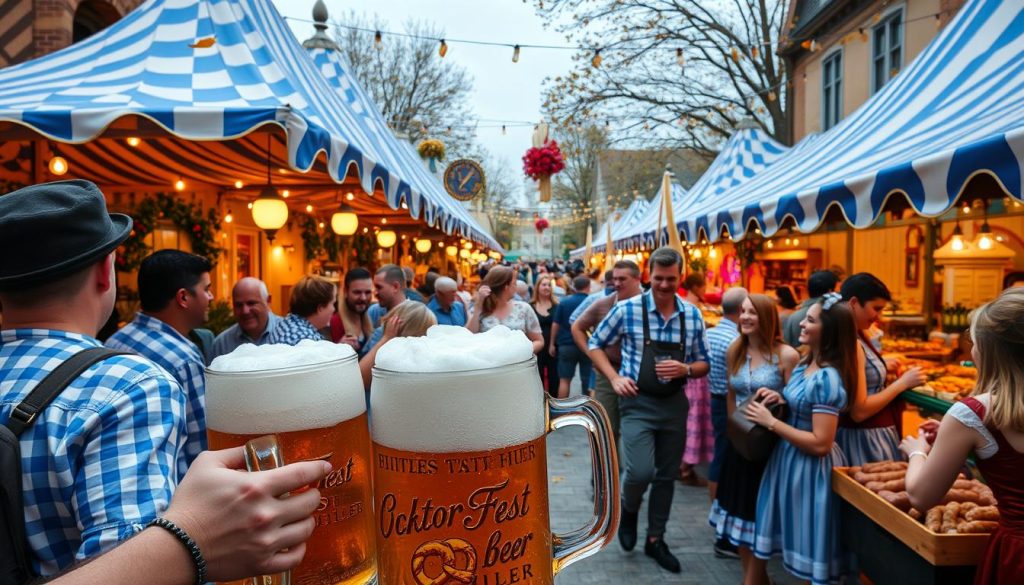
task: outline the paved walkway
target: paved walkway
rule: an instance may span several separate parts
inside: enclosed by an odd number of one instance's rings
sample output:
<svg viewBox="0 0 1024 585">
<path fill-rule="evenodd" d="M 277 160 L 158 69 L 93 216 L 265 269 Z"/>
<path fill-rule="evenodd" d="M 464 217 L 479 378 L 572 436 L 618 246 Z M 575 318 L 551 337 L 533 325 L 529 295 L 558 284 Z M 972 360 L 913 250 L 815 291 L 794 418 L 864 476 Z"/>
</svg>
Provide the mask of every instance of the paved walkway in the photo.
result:
<svg viewBox="0 0 1024 585">
<path fill-rule="evenodd" d="M 646 524 L 646 505 L 641 511 L 638 532 L 642 540 L 632 552 L 624 552 L 616 540 L 592 557 L 581 560 L 564 570 L 556 579 L 557 585 L 582 585 L 670 583 L 735 585 L 741 582 L 742 574 L 738 560 L 715 558 L 712 548 L 713 532 L 707 521 L 709 506 L 707 489 L 684 486 L 677 482 L 666 540 L 670 548 L 682 563 L 682 573 L 677 575 L 664 570 L 643 553 L 642 539 Z M 590 482 L 590 450 L 585 431 L 574 427 L 559 430 L 548 436 L 549 483 L 552 529 L 557 532 L 563 532 L 586 525 L 593 516 L 593 503 Z M 769 565 L 770 576 L 777 585 L 791 585 L 799 582 L 786 573 L 776 560 Z M 574 394 L 578 393 L 578 383 L 574 383 Z M 702 476 L 706 476 L 706 470 L 701 470 Z"/>
</svg>

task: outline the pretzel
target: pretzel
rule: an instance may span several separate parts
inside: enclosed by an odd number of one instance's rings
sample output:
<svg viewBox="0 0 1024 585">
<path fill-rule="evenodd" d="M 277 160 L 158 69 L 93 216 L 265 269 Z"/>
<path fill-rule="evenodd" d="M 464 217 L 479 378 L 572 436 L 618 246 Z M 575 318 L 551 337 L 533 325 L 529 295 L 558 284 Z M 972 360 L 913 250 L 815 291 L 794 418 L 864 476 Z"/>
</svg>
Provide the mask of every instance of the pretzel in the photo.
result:
<svg viewBox="0 0 1024 585">
<path fill-rule="evenodd" d="M 979 506 L 971 510 L 964 515 L 964 519 L 970 522 L 977 521 L 998 521 L 1000 517 L 998 509 L 993 506 Z"/>
<path fill-rule="evenodd" d="M 944 506 L 936 506 L 927 511 L 925 522 L 926 527 L 931 531 L 935 533 L 940 533 L 943 519 Z"/>
<path fill-rule="evenodd" d="M 465 569 L 460 569 L 446 564 L 442 566 L 443 572 L 454 580 L 463 585 L 469 585 L 474 582 L 476 575 L 477 556 L 475 550 L 471 544 L 464 540 L 456 538 L 452 538 L 447 540 L 448 545 L 450 546 L 455 555 L 461 554 L 465 555 L 466 561 L 466 565 Z"/>
<path fill-rule="evenodd" d="M 995 531 L 998 527 L 998 522 L 994 521 L 972 521 L 968 522 L 960 522 L 957 529 L 957 533 L 964 534 L 972 534 L 989 533 Z"/>
<path fill-rule="evenodd" d="M 426 576 L 425 570 L 426 560 L 432 557 L 438 557 L 443 568 L 454 564 L 455 558 L 454 551 L 445 541 L 427 541 L 417 548 L 412 557 L 412 572 L 414 577 L 419 585 L 444 585 L 451 577 L 444 571 L 435 577 Z"/>
<path fill-rule="evenodd" d="M 943 513 L 942 524 L 941 522 L 940 532 L 946 534 L 953 534 L 957 533 L 959 518 L 960 504 L 954 501 L 947 504 Z"/>
</svg>

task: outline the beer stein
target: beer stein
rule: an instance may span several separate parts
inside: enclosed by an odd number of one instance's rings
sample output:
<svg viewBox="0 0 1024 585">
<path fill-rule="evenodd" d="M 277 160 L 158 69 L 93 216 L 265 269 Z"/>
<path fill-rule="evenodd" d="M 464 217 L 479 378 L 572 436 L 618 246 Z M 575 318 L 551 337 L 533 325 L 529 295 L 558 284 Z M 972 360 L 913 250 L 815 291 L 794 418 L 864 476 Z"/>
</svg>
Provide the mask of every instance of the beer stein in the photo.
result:
<svg viewBox="0 0 1024 585">
<path fill-rule="evenodd" d="M 552 585 L 555 574 L 568 565 L 597 552 L 613 538 L 618 522 L 618 467 L 607 415 L 597 402 L 589 398 L 550 400 L 541 385 L 534 357 L 525 361 L 470 371 L 420 372 L 374 368 L 371 395 L 372 434 L 374 445 L 374 509 L 380 583 L 390 585 L 509 585 L 517 583 Z M 590 525 L 564 535 L 550 533 L 545 435 L 552 430 L 574 424 L 588 429 L 592 453 L 596 516 Z"/>
<path fill-rule="evenodd" d="M 250 359 L 241 366 L 267 365 L 262 369 L 239 369 L 232 363 L 235 353 L 217 359 L 206 372 L 206 412 L 210 450 L 247 445 L 247 463 L 251 470 L 266 469 L 297 461 L 321 459 L 330 462 L 333 470 L 317 484 L 322 503 L 313 514 L 316 526 L 309 540 L 303 561 L 289 573 L 291 585 L 363 584 L 376 582 L 375 540 L 372 510 L 371 448 L 364 392 L 356 357 L 349 347 L 320 342 L 334 347 L 325 351 L 345 354 L 322 361 L 307 348 L 276 345 L 247 349 Z M 257 578 L 244 583 L 288 583 L 288 574 Z M 300 364 L 278 367 L 274 365 L 281 355 Z"/>
</svg>

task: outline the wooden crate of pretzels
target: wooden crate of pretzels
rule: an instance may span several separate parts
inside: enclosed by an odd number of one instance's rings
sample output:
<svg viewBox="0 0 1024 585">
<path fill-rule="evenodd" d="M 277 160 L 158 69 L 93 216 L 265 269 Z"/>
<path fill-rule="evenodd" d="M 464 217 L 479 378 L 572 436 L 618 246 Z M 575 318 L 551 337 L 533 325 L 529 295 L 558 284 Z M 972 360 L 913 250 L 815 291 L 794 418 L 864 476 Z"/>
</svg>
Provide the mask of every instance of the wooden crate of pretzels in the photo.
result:
<svg viewBox="0 0 1024 585">
<path fill-rule="evenodd" d="M 906 462 L 887 461 L 866 465 L 862 467 L 836 468 L 833 473 L 833 490 L 840 496 L 932 564 L 940 566 L 977 564 L 982 559 L 988 540 L 988 534 L 996 529 L 999 517 L 996 502 L 990 489 L 979 481 L 959 477 L 940 505 L 924 512 L 912 509 L 905 486 Z"/>
</svg>

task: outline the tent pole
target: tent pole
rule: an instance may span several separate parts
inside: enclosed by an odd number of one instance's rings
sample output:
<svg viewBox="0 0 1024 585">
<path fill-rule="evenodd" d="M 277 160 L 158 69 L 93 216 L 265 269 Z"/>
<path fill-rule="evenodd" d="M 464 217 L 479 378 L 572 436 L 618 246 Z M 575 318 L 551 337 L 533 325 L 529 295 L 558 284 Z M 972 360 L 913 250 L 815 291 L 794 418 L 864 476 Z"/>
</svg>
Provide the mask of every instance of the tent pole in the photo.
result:
<svg viewBox="0 0 1024 585">
<path fill-rule="evenodd" d="M 926 336 L 932 330 L 935 310 L 934 302 L 935 268 L 934 254 L 937 246 L 938 234 L 938 226 L 936 218 L 931 218 L 927 224 L 925 234 L 924 267 L 923 292 L 924 298 L 922 303 L 925 322 Z"/>
</svg>

